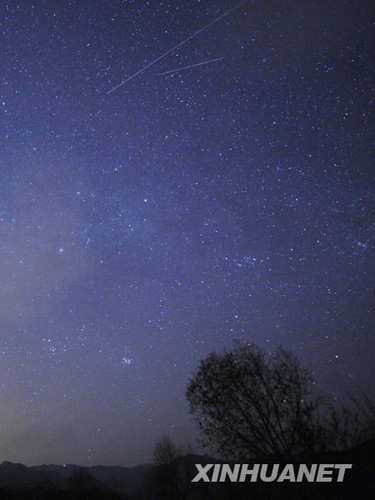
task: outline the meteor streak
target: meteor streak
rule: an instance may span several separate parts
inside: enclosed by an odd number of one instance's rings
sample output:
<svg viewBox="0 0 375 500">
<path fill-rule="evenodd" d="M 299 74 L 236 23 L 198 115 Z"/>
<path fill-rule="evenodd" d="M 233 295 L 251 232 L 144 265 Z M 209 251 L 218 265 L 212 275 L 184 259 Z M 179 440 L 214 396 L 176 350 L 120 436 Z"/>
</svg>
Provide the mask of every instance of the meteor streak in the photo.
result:
<svg viewBox="0 0 375 500">
<path fill-rule="evenodd" d="M 249 0 L 243 0 L 232 8 L 226 11 L 221 15 L 200 29 L 196 31 L 191 35 L 158 57 L 129 77 L 107 92 L 107 96 L 113 92 L 137 76 L 145 71 L 159 61 L 175 50 L 180 47 L 193 38 L 213 25 L 248 1 Z"/>
<path fill-rule="evenodd" d="M 206 61 L 205 61 L 187 66 L 171 70 L 161 73 L 158 74 L 158 76 L 166 75 L 169 74 L 182 71 L 188 69 L 207 64 L 211 63 L 224 59 L 223 57 L 214 59 Z"/>
</svg>

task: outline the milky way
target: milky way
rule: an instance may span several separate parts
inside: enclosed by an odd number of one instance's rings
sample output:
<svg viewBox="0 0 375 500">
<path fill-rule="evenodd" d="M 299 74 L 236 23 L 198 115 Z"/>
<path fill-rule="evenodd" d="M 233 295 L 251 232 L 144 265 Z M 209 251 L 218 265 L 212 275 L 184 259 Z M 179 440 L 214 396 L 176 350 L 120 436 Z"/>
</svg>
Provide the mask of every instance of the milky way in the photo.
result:
<svg viewBox="0 0 375 500">
<path fill-rule="evenodd" d="M 2 6 L 0 220 L 0 390 L 2 459 L 32 464 L 45 462 L 126 465 L 150 461 L 154 442 L 165 432 L 178 444 L 194 443 L 198 432 L 187 411 L 184 391 L 201 358 L 213 351 L 231 347 L 235 339 L 255 342 L 269 350 L 279 343 L 292 350 L 313 370 L 320 385 L 338 398 L 348 389 L 374 394 L 374 167 L 374 35 L 370 1 L 263 0 L 238 4 L 232 1 L 93 1 L 41 2 L 13 2 Z M 157 76 L 190 65 L 188 70 Z M 118 86 L 129 75 L 138 74 L 124 85 Z M 199 61 L 217 62 L 193 67 Z"/>
</svg>

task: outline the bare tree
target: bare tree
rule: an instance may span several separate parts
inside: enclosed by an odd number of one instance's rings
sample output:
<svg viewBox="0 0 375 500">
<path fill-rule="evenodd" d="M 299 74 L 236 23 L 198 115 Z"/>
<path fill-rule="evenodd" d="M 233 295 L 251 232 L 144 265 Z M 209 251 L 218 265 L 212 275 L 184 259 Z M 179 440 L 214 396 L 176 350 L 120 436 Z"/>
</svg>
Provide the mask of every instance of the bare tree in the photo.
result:
<svg viewBox="0 0 375 500">
<path fill-rule="evenodd" d="M 194 466 L 193 459 L 185 454 L 192 451 L 190 447 L 183 448 L 175 445 L 169 436 L 163 435 L 155 444 L 153 452 L 154 473 L 151 479 L 153 491 L 156 498 L 161 498 L 164 500 L 183 500 L 187 497 L 191 488 L 191 480 L 194 475 Z"/>
<path fill-rule="evenodd" d="M 152 478 L 152 488 L 156 498 L 162 498 L 166 500 L 173 500 L 178 498 L 178 480 L 176 462 L 178 454 L 177 448 L 169 436 L 163 435 L 155 444 L 153 454 L 154 472 Z"/>
<path fill-rule="evenodd" d="M 167 435 L 163 435 L 155 444 L 153 452 L 153 461 L 156 466 L 169 465 L 177 458 L 178 454 L 178 449 L 176 445 L 172 442 L 171 438 Z"/>
<path fill-rule="evenodd" d="M 352 433 L 356 439 L 356 444 L 366 441 L 375 441 L 375 401 L 363 392 L 359 390 L 359 395 L 350 394 L 350 398 L 356 409 L 357 425 Z"/>
<path fill-rule="evenodd" d="M 220 354 L 213 353 L 201 362 L 198 372 L 190 381 L 186 393 L 190 406 L 190 411 L 194 414 L 205 437 L 203 444 L 214 446 L 221 455 L 243 460 L 255 457 L 266 459 L 293 459 L 301 453 L 322 451 L 330 447 L 334 449 L 337 435 L 333 430 L 334 426 L 341 424 L 341 417 L 325 399 L 313 397 L 313 380 L 311 372 L 301 366 L 297 358 L 289 351 L 280 347 L 270 354 L 253 344 L 240 344 L 231 351 Z"/>
<path fill-rule="evenodd" d="M 83 468 L 78 468 L 72 472 L 71 476 L 67 479 L 68 488 L 70 492 L 70 497 L 75 500 L 92 500 L 98 498 L 101 493 L 101 486 L 99 482 L 91 475 L 87 469 L 82 467 Z"/>
</svg>

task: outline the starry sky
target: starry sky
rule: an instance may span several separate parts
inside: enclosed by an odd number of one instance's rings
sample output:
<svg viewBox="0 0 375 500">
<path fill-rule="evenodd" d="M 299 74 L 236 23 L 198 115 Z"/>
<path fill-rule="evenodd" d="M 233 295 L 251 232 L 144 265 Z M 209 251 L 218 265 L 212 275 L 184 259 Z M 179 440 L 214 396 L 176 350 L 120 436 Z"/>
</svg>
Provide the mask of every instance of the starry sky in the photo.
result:
<svg viewBox="0 0 375 500">
<path fill-rule="evenodd" d="M 184 391 L 200 360 L 214 350 L 232 347 L 234 339 L 255 342 L 269 350 L 281 342 L 313 370 L 319 383 L 338 397 L 353 387 L 374 395 L 374 238 L 375 234 L 374 157 L 374 22 L 370 0 L 250 0 L 237 3 L 232 0 L 147 0 L 31 1 L 2 2 L 1 13 L 0 268 L 0 459 L 28 464 L 61 463 L 133 465 L 150 461 L 155 440 L 166 432 L 178 444 L 193 443 L 198 433 L 185 401 Z"/>
</svg>

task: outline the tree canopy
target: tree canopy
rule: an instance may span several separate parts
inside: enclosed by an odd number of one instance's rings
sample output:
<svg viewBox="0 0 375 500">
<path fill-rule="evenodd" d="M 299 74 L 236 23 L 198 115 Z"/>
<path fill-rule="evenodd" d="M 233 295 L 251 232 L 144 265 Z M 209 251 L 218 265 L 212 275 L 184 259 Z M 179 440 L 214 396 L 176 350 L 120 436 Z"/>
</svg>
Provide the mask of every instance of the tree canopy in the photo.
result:
<svg viewBox="0 0 375 500">
<path fill-rule="evenodd" d="M 312 373 L 301 365 L 298 359 L 289 351 L 280 346 L 270 354 L 253 344 L 239 344 L 231 351 L 220 354 L 214 352 L 201 362 L 198 371 L 189 383 L 186 394 L 190 407 L 190 412 L 194 414 L 205 437 L 204 445 L 213 445 L 220 454 L 238 459 L 247 459 L 253 457 L 268 459 L 290 459 L 303 452 L 319 451 L 330 442 L 330 431 L 335 424 L 337 415 L 323 400 L 313 396 L 313 380 Z M 322 407 L 330 410 L 321 412 Z"/>
</svg>

